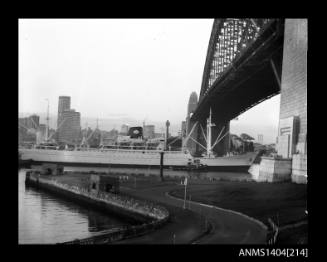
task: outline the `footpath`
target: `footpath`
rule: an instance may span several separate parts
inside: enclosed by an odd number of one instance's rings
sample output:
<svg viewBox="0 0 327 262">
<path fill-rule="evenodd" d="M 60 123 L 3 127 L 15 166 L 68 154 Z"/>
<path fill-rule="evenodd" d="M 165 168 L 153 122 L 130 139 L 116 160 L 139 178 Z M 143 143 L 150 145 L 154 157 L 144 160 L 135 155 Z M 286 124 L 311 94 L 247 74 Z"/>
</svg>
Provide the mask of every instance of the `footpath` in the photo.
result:
<svg viewBox="0 0 327 262">
<path fill-rule="evenodd" d="M 186 202 L 186 209 L 183 209 L 183 200 L 169 196 L 169 192 L 181 187 L 175 184 L 168 184 L 160 187 L 137 189 L 122 187 L 121 191 L 125 194 L 141 199 L 146 199 L 157 203 L 166 207 L 172 215 L 172 222 L 149 234 L 136 238 L 117 242 L 116 244 L 199 244 L 266 244 L 266 229 L 262 224 L 254 220 L 236 212 L 222 209 L 194 202 Z M 208 223 L 212 227 L 208 234 L 203 234 Z M 187 214 L 191 213 L 199 215 L 197 219 L 193 216 Z M 201 234 L 203 235 L 199 239 L 195 240 Z M 202 218 L 206 216 L 206 221 Z"/>
</svg>

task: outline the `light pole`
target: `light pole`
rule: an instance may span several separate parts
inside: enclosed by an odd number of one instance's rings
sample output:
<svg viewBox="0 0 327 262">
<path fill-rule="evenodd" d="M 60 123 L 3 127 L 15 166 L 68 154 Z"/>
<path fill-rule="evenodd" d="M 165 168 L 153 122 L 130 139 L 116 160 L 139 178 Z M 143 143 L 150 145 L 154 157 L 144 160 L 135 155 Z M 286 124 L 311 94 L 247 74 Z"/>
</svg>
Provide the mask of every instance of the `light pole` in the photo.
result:
<svg viewBox="0 0 327 262">
<path fill-rule="evenodd" d="M 183 207 L 185 210 L 186 206 L 186 196 L 187 182 L 187 176 L 184 181 L 185 190 L 184 193 L 184 203 Z"/>
</svg>

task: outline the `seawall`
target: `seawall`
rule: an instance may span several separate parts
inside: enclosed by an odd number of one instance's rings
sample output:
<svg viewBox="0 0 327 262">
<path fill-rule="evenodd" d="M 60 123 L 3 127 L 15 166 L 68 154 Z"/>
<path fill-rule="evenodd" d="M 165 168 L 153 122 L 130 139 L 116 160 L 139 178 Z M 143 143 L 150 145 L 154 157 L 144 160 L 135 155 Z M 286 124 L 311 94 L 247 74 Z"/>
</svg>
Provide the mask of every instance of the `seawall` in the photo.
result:
<svg viewBox="0 0 327 262">
<path fill-rule="evenodd" d="M 114 213 L 126 218 L 137 222 L 137 225 L 113 229 L 100 235 L 85 239 L 70 241 L 65 244 L 89 244 L 108 243 L 145 234 L 165 224 L 169 218 L 169 213 L 166 208 L 159 206 L 147 201 L 140 200 L 125 196 L 104 192 L 93 193 L 84 188 L 69 185 L 56 181 L 54 177 L 42 175 L 39 172 L 31 171 L 26 172 L 26 179 L 25 181 L 27 185 L 32 185 L 75 201 L 109 213 Z"/>
</svg>

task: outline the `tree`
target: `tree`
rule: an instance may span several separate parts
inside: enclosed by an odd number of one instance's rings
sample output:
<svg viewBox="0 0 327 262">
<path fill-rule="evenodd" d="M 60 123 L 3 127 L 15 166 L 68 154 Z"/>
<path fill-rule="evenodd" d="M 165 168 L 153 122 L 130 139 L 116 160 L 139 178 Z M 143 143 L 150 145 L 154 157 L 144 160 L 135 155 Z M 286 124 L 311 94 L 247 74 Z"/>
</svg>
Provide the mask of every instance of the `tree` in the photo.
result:
<svg viewBox="0 0 327 262">
<path fill-rule="evenodd" d="M 254 140 L 254 138 L 245 133 L 243 133 L 239 136 L 244 140 Z"/>
</svg>

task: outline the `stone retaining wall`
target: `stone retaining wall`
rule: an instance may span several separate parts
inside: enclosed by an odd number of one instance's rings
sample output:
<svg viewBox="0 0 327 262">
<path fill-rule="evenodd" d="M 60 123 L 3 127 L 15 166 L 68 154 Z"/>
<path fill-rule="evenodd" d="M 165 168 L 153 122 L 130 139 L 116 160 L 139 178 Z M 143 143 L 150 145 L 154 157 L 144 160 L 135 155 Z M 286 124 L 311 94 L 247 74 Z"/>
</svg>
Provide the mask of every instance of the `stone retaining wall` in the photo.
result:
<svg viewBox="0 0 327 262">
<path fill-rule="evenodd" d="M 276 158 L 262 157 L 259 168 L 259 174 L 254 178 L 256 181 L 263 182 L 273 182 L 286 181 L 291 179 L 292 165 L 292 159 L 280 159 Z"/>
</svg>

